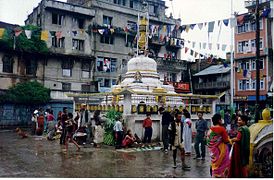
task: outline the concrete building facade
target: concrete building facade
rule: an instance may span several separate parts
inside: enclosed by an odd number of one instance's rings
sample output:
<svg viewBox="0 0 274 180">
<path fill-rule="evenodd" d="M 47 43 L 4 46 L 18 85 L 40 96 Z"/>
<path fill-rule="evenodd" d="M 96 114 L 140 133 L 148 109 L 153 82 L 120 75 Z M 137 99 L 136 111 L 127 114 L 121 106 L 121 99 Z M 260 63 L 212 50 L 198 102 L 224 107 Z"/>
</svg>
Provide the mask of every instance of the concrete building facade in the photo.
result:
<svg viewBox="0 0 274 180">
<path fill-rule="evenodd" d="M 44 30 L 48 30 L 51 34 L 51 38 L 48 39 L 47 44 L 51 51 L 55 53 L 69 54 L 94 57 L 94 61 L 92 61 L 87 69 L 90 73 L 89 77 L 91 81 L 99 81 L 99 92 L 106 92 L 110 91 L 111 87 L 119 82 L 123 78 L 123 74 L 126 72 L 128 60 L 135 56 L 136 48 L 136 40 L 138 13 L 141 17 L 149 13 L 150 32 L 149 45 L 149 56 L 156 60 L 159 65 L 159 72 L 161 80 L 173 83 L 182 81 L 186 72 L 187 62 L 180 60 L 180 50 L 183 46 L 183 41 L 180 37 L 181 32 L 179 28 L 181 22 L 180 19 L 175 19 L 171 17 L 166 17 L 165 12 L 166 7 L 164 1 L 151 0 L 146 2 L 134 0 L 68 0 L 67 3 L 50 0 L 42 0 L 29 16 L 25 23 L 39 26 Z M 71 83 L 72 90 L 78 86 Z"/>
<path fill-rule="evenodd" d="M 256 26 L 254 17 L 255 1 L 246 3 L 246 8 L 248 9 L 248 13 L 237 15 L 238 23 L 235 32 L 235 64 L 234 64 L 236 68 L 234 73 L 235 81 L 235 90 L 234 88 L 235 95 L 234 100 L 238 108 L 242 110 L 247 109 L 253 109 L 255 104 L 256 96 L 256 45 L 255 40 Z M 260 2 L 261 9 L 260 24 L 260 98 L 262 105 L 268 99 L 267 94 L 270 89 L 273 79 L 273 47 L 272 43 L 273 33 L 273 13 L 266 13 L 266 11 L 273 11 L 273 1 L 266 0 Z"/>
</svg>

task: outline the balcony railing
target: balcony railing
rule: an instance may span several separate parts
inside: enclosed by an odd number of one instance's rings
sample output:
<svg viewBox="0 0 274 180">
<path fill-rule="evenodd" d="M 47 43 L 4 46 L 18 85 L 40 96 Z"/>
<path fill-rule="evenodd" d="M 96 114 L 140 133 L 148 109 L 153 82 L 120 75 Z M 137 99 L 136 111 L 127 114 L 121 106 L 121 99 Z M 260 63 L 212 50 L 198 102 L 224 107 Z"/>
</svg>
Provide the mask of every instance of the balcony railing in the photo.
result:
<svg viewBox="0 0 274 180">
<path fill-rule="evenodd" d="M 199 83 L 194 85 L 195 89 L 216 89 L 214 88 L 218 89 L 229 88 L 230 86 L 230 82 L 228 81 L 224 81 L 226 82 L 215 82 Z"/>
</svg>

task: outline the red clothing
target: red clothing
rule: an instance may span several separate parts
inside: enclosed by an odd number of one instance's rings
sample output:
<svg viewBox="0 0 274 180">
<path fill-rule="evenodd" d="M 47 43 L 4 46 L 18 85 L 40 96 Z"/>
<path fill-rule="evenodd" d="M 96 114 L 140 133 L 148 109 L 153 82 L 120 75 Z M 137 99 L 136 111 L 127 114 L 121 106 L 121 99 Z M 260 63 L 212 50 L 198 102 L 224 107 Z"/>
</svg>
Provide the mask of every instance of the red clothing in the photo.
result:
<svg viewBox="0 0 274 180">
<path fill-rule="evenodd" d="M 145 128 L 152 127 L 152 120 L 149 118 L 145 118 L 147 119 L 144 119 L 143 124 L 144 129 Z"/>
<path fill-rule="evenodd" d="M 47 121 L 53 121 L 54 120 L 54 116 L 52 114 L 48 114 L 47 117 Z"/>
<path fill-rule="evenodd" d="M 228 135 L 225 128 L 222 126 L 214 126 L 210 128 L 212 131 L 216 133 L 221 135 L 222 137 L 222 139 L 224 143 L 228 143 L 229 142 Z"/>
</svg>

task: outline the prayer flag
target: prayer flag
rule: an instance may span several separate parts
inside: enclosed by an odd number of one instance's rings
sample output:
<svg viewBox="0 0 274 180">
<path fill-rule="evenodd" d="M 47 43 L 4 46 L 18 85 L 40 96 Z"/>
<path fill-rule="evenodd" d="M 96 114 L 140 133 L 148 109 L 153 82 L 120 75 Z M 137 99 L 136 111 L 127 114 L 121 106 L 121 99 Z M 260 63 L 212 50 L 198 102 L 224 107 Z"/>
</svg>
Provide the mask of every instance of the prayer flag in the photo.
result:
<svg viewBox="0 0 274 180">
<path fill-rule="evenodd" d="M 4 34 L 5 30 L 4 28 L 0 28 L 0 39 L 2 39 Z"/>
<path fill-rule="evenodd" d="M 57 31 L 55 34 L 56 38 L 58 39 L 62 38 L 62 32 L 61 31 Z"/>
<path fill-rule="evenodd" d="M 208 32 L 213 32 L 214 28 L 215 21 L 211 21 L 213 22 L 209 22 L 208 25 Z"/>
<path fill-rule="evenodd" d="M 237 19 L 235 18 L 230 18 L 230 27 L 233 28 L 236 26 L 237 26 Z"/>
<path fill-rule="evenodd" d="M 186 32 L 188 33 L 190 27 L 188 26 L 190 25 L 186 25 Z"/>
<path fill-rule="evenodd" d="M 222 47 L 222 51 L 225 51 L 227 46 L 228 45 L 223 44 Z"/>
<path fill-rule="evenodd" d="M 203 49 L 206 49 L 206 43 L 203 43 Z"/>
<path fill-rule="evenodd" d="M 187 53 L 188 49 L 189 48 L 185 47 L 185 53 Z"/>
<path fill-rule="evenodd" d="M 194 57 L 196 58 L 198 54 L 196 51 Z"/>
<path fill-rule="evenodd" d="M 194 52 L 191 48 L 190 55 L 193 56 Z"/>
<path fill-rule="evenodd" d="M 42 32 L 41 30 L 41 40 L 47 41 L 48 39 L 48 31 L 47 30 L 43 30 Z"/>
<path fill-rule="evenodd" d="M 263 10 L 263 11 L 261 15 L 261 17 L 267 17 L 268 15 L 271 11 L 271 9 L 270 8 Z"/>
<path fill-rule="evenodd" d="M 212 43 L 209 43 L 208 46 L 208 47 L 211 51 L 212 47 Z"/>
<path fill-rule="evenodd" d="M 197 43 L 193 42 L 192 43 L 192 48 L 195 48 L 195 44 Z"/>
<path fill-rule="evenodd" d="M 229 22 L 229 19 L 224 19 L 223 22 L 225 26 L 228 26 Z"/>
<path fill-rule="evenodd" d="M 193 30 L 196 24 L 191 24 L 190 26 L 191 30 Z"/>
<path fill-rule="evenodd" d="M 25 30 L 25 34 L 29 40 L 30 38 L 31 40 L 31 36 L 32 32 L 31 30 Z"/>
<path fill-rule="evenodd" d="M 199 23 L 198 26 L 200 30 L 203 28 L 203 23 Z"/>
<path fill-rule="evenodd" d="M 15 28 L 14 30 L 16 38 L 17 37 L 22 33 L 22 29 L 20 28 Z"/>
</svg>

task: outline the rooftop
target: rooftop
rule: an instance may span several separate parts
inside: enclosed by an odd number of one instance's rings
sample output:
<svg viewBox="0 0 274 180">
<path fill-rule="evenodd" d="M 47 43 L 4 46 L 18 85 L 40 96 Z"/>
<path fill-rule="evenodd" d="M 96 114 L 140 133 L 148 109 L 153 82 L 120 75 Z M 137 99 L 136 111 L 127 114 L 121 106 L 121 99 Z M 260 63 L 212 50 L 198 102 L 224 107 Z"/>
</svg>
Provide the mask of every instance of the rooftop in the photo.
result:
<svg viewBox="0 0 274 180">
<path fill-rule="evenodd" d="M 200 76 L 212 74 L 219 74 L 226 73 L 230 72 L 230 67 L 229 65 L 226 67 L 225 68 L 223 64 L 220 65 L 213 65 L 203 70 L 198 73 L 194 74 L 194 76 Z"/>
</svg>

